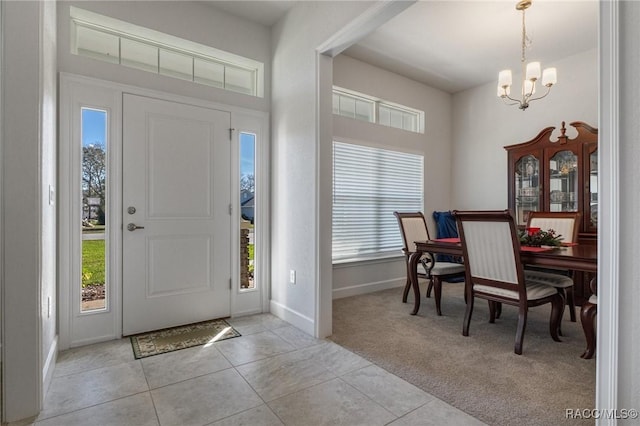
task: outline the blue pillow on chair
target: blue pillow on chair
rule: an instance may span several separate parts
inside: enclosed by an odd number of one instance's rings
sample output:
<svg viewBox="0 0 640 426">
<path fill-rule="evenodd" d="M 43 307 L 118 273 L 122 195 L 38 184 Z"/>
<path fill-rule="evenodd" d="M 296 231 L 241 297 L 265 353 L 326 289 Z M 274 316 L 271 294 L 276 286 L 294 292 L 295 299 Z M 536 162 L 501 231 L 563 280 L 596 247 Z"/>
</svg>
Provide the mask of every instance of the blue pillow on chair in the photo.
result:
<svg viewBox="0 0 640 426">
<path fill-rule="evenodd" d="M 450 211 L 434 211 L 433 215 L 436 225 L 437 238 L 454 238 L 459 237 L 455 219 Z M 445 262 L 463 263 L 462 257 L 447 255 L 440 254 L 436 254 L 436 261 Z M 446 280 L 452 282 L 459 282 L 464 281 L 464 277 L 457 277 Z"/>
</svg>

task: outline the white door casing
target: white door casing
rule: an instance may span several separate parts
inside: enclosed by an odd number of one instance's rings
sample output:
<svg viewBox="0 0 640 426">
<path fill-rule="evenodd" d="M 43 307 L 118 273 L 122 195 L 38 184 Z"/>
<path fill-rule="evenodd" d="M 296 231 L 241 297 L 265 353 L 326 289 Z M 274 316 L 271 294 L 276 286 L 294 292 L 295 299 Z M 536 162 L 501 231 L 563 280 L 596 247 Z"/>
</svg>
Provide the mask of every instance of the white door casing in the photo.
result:
<svg viewBox="0 0 640 426">
<path fill-rule="evenodd" d="M 231 170 L 230 112 L 124 93 L 123 101 L 123 335 L 128 335 L 230 315 L 231 241 Z M 128 224 L 144 227 L 129 232 Z M 135 208 L 135 213 L 127 212 L 130 207 Z"/>
<path fill-rule="evenodd" d="M 120 338 L 123 334 L 123 264 L 123 238 L 131 232 L 122 229 L 130 222 L 134 223 L 126 212 L 127 205 L 122 205 L 123 129 L 123 97 L 127 94 L 156 99 L 164 99 L 170 103 L 195 106 L 231 115 L 231 127 L 236 128 L 231 143 L 231 195 L 234 213 L 231 217 L 231 276 L 233 280 L 231 295 L 230 316 L 269 312 L 270 255 L 269 208 L 269 139 L 269 115 L 263 112 L 118 83 L 65 73 L 60 73 L 60 130 L 58 195 L 59 247 L 59 294 L 57 310 L 59 325 L 59 346 L 60 350 Z M 107 193 L 108 204 L 106 215 L 108 232 L 107 243 L 107 298 L 106 309 L 80 312 L 81 261 L 82 245 L 81 225 L 82 199 L 81 195 L 82 125 L 81 111 L 84 107 L 107 111 L 108 118 Z M 238 135 L 241 131 L 257 135 L 256 154 L 256 213 L 255 268 L 257 288 L 249 291 L 239 288 L 239 204 Z"/>
</svg>

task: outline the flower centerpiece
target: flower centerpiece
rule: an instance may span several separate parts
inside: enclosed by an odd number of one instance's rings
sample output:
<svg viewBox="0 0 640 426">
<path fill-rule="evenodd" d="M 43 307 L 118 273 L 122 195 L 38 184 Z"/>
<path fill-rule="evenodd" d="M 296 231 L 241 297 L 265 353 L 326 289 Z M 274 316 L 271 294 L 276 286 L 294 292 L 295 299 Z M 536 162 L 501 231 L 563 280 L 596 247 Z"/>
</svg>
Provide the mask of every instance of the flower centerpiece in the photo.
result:
<svg viewBox="0 0 640 426">
<path fill-rule="evenodd" d="M 541 246 L 560 246 L 563 239 L 561 235 L 556 235 L 554 229 L 543 230 L 540 228 L 533 227 L 529 228 L 526 228 L 519 233 L 519 237 L 521 245 L 538 247 Z"/>
</svg>

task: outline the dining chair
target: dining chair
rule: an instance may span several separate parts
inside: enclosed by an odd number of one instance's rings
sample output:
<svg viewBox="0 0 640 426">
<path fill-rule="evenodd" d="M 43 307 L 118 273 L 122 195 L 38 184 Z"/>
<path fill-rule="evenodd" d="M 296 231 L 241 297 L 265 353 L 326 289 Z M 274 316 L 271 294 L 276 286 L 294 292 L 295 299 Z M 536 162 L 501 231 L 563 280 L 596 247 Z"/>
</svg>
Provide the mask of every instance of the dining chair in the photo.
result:
<svg viewBox="0 0 640 426">
<path fill-rule="evenodd" d="M 529 213 L 526 227 L 530 228 L 534 227 L 546 231 L 553 229 L 556 235 L 562 236 L 562 243 L 577 243 L 581 214 L 580 212 L 546 212 L 538 211 Z M 570 320 L 576 323 L 576 310 L 574 294 L 573 271 L 547 268 L 542 269 L 535 267 L 525 266 L 525 275 L 531 277 L 535 275 L 536 271 L 551 272 L 568 276 L 572 278 L 571 283 L 562 277 L 556 280 L 550 280 L 547 284 L 554 286 L 563 293 L 570 310 Z"/>
<path fill-rule="evenodd" d="M 406 303 L 409 290 L 411 286 L 409 266 L 409 258 L 416 250 L 415 241 L 425 241 L 430 239 L 429 233 L 425 218 L 422 212 L 396 212 L 394 214 L 398 221 L 403 241 L 403 252 L 405 256 L 407 275 L 406 281 L 403 293 L 402 302 Z M 449 278 L 461 276 L 464 274 L 465 268 L 463 264 L 451 262 L 445 262 L 435 261 L 434 255 L 430 253 L 425 253 L 418 266 L 418 277 L 429 279 L 429 286 L 433 288 L 437 315 L 441 316 L 441 296 L 442 282 Z"/>
<path fill-rule="evenodd" d="M 538 281 L 527 281 L 520 258 L 520 246 L 514 218 L 508 210 L 502 211 L 454 211 L 462 246 L 462 251 L 466 269 L 465 287 L 467 302 L 462 335 L 468 336 L 475 298 L 481 298 L 489 301 L 490 323 L 495 323 L 497 304 L 506 304 L 518 307 L 518 320 L 514 350 L 515 354 L 522 354 L 524 334 L 527 320 L 528 308 L 551 302 L 550 333 L 553 340 L 560 341 L 559 330 L 564 301 L 563 295 L 554 287 Z M 540 272 L 542 278 L 546 273 Z"/>
</svg>

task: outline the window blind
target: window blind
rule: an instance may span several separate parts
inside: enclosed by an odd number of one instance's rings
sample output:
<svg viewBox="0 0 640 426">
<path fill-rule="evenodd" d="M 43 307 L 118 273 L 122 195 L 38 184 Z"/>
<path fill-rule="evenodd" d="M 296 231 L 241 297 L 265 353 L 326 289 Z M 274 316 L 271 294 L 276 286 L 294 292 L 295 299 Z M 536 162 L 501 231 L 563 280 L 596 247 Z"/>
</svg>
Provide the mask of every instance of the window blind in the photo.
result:
<svg viewBox="0 0 640 426">
<path fill-rule="evenodd" d="M 423 211 L 423 156 L 395 151 L 339 142 L 333 142 L 333 214 L 332 257 L 334 261 L 350 259 L 354 260 L 388 254 L 399 253 L 402 247 L 402 237 L 393 211 Z"/>
</svg>

